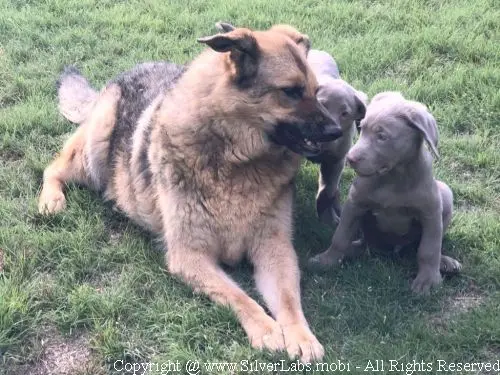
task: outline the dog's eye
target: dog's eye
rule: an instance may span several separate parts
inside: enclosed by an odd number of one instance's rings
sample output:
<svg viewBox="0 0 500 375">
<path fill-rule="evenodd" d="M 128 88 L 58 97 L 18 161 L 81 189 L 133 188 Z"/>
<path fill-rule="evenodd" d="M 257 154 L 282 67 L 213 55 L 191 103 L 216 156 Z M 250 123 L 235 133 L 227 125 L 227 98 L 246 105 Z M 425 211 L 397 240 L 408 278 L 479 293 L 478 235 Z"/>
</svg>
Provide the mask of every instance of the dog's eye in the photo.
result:
<svg viewBox="0 0 500 375">
<path fill-rule="evenodd" d="M 377 135 L 377 139 L 381 141 L 383 141 L 387 140 L 387 138 L 386 134 L 382 133 L 383 132 L 378 132 Z"/>
<path fill-rule="evenodd" d="M 345 111 L 344 110 L 341 114 L 341 116 L 345 118 L 346 117 L 349 115 L 349 112 Z"/>
<path fill-rule="evenodd" d="M 300 86 L 295 86 L 291 87 L 286 87 L 281 89 L 285 94 L 289 98 L 297 100 L 302 98 L 304 93 L 304 88 Z"/>
</svg>

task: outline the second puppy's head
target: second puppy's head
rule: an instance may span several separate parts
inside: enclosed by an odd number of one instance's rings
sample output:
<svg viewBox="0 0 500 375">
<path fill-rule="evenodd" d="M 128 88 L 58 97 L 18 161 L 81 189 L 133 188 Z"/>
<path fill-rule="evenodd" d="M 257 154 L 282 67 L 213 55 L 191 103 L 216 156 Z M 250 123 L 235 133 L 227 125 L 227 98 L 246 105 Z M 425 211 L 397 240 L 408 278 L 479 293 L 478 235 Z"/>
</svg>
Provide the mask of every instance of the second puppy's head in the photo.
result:
<svg viewBox="0 0 500 375">
<path fill-rule="evenodd" d="M 405 99 L 399 92 L 384 92 L 375 96 L 367 108 L 366 116 L 361 123 L 361 136 L 348 153 L 347 160 L 358 175 L 363 176 L 382 175 L 388 173 L 396 167 L 410 162 L 416 159 L 422 148 L 424 140 L 433 155 L 437 157 L 438 130 L 435 119 L 423 104 Z"/>
<path fill-rule="evenodd" d="M 364 93 L 356 90 L 342 79 L 335 79 L 323 76 L 318 76 L 319 88 L 317 94 L 318 101 L 325 106 L 330 114 L 341 127 L 345 133 L 353 124 L 353 122 L 362 120 L 365 116 L 366 111 L 367 97 Z"/>
</svg>

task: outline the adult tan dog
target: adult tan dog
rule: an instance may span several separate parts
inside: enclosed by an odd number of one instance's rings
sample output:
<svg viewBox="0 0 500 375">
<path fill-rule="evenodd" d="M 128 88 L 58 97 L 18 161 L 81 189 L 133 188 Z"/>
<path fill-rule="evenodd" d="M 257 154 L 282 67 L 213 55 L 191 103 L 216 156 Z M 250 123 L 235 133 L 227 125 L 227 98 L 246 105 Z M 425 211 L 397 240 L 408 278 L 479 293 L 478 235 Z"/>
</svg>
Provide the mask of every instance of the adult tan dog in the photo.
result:
<svg viewBox="0 0 500 375">
<path fill-rule="evenodd" d="M 167 247 L 166 262 L 169 271 L 216 302 L 231 306 L 254 347 L 287 351 L 291 357 L 299 356 L 305 362 L 322 359 L 323 348 L 311 331 L 302 312 L 298 261 L 291 241 L 293 185 L 302 155 L 315 155 L 321 150 L 318 142 L 331 141 L 341 136 L 341 128 L 316 99 L 317 82 L 306 61 L 306 54 L 309 44 L 307 37 L 288 26 L 276 26 L 263 32 L 240 28 L 198 40 L 210 47 L 194 60 L 187 69 L 168 63 L 153 63 L 140 65 L 111 82 L 98 94 L 76 70 L 68 70 L 61 76 L 59 91 L 60 110 L 68 119 L 81 124 L 53 163 L 45 169 L 43 187 L 39 201 L 39 212 L 52 214 L 65 208 L 64 183 L 75 181 L 100 191 L 132 219 L 163 238 Z M 254 264 L 256 284 L 274 318 L 237 286 L 221 268 L 219 262 L 234 264 L 245 256 Z"/>
<path fill-rule="evenodd" d="M 317 97 L 320 103 L 324 105 L 330 114 L 341 127 L 343 135 L 332 142 L 325 142 L 321 144 L 321 151 L 318 155 L 309 157 L 310 161 L 320 164 L 320 170 L 316 203 L 317 214 L 321 221 L 329 225 L 337 225 L 341 212 L 341 206 L 339 188 L 340 179 L 345 163 L 345 157 L 352 144 L 355 126 L 364 117 L 368 100 L 366 94 L 355 89 L 345 81 L 340 78 L 340 72 L 336 62 L 331 55 L 324 51 L 310 49 L 307 54 L 307 61 L 316 77 L 318 85 Z M 230 23 L 218 22 L 215 26 L 221 32 L 229 32 L 236 28 Z"/>
<path fill-rule="evenodd" d="M 438 133 L 435 119 L 423 104 L 407 100 L 399 93 L 387 92 L 376 95 L 368 106 L 365 119 L 361 122 L 361 133 L 360 138 L 347 154 L 347 160 L 357 173 L 344 206 L 339 225 L 333 237 L 331 246 L 324 252 L 310 259 L 310 266 L 323 269 L 339 263 L 345 258 L 359 255 L 366 247 L 355 238 L 360 228 L 367 246 L 384 247 L 392 246 L 397 247 L 418 244 L 418 274 L 412 284 L 412 291 L 419 293 L 426 293 L 441 282 L 440 270 L 444 272 L 458 272 L 462 266 L 456 260 L 441 254 L 441 248 L 443 235 L 451 220 L 453 205 L 453 195 L 451 190 L 445 183 L 435 180 L 432 171 L 432 157 L 424 146 L 424 140 L 433 154 L 437 156 Z"/>
</svg>

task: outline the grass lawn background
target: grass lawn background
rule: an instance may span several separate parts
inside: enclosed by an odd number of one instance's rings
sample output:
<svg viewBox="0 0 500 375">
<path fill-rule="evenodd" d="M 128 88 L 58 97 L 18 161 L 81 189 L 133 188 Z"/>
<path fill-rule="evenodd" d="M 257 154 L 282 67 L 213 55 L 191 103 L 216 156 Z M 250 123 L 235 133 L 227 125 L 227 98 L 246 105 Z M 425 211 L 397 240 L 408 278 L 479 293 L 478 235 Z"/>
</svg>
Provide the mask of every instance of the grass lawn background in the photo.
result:
<svg viewBox="0 0 500 375">
<path fill-rule="evenodd" d="M 75 127 L 58 115 L 54 82 L 65 64 L 76 64 L 96 87 L 139 62 L 166 59 L 185 64 L 202 50 L 195 38 L 215 33 L 214 22 L 221 20 L 261 30 L 277 23 L 290 23 L 310 36 L 314 48 L 325 49 L 337 59 L 344 79 L 371 96 L 381 91 L 396 90 L 429 106 L 439 123 L 441 160 L 435 162 L 435 175 L 450 185 L 455 195 L 455 215 L 444 242 L 444 251 L 464 263 L 463 275 L 445 279 L 442 287 L 428 297 L 416 297 L 409 291 L 409 281 L 416 275 L 416 260 L 412 256 L 401 259 L 386 255 L 369 254 L 323 276 L 303 272 L 302 293 L 306 317 L 326 350 L 325 362 L 350 361 L 352 373 L 362 373 L 368 360 L 422 361 L 436 364 L 438 359 L 450 362 L 495 361 L 500 358 L 500 6 L 493 0 L 464 0 L 342 1 L 282 0 L 93 1 L 89 0 L 13 1 L 0 0 L 0 259 L 0 348 L 0 374 L 113 374 L 113 362 L 224 361 L 257 360 L 271 362 L 287 358 L 284 354 L 271 354 L 252 350 L 244 333 L 229 309 L 215 305 L 168 275 L 163 268 L 163 255 L 157 242 L 114 211 L 94 193 L 71 185 L 67 191 L 68 209 L 53 218 L 41 218 L 35 211 L 43 170 Z M 295 245 L 302 261 L 329 246 L 332 230 L 319 224 L 314 213 L 317 167 L 305 162 L 298 178 Z M 244 265 L 231 274 L 255 296 L 250 270 Z M 346 168 L 342 182 L 344 194 L 354 173 Z"/>
</svg>

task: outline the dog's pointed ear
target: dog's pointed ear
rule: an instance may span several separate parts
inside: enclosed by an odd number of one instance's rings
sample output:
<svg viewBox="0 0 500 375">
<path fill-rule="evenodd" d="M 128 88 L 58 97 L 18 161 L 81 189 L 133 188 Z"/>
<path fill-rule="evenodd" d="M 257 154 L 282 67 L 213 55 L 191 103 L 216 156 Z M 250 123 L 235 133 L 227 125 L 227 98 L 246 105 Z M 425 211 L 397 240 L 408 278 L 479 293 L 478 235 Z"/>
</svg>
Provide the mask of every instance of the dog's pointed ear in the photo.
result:
<svg viewBox="0 0 500 375">
<path fill-rule="evenodd" d="M 281 24 L 283 25 L 276 25 L 271 28 L 270 31 L 278 32 L 286 35 L 294 41 L 297 45 L 305 54 L 307 56 L 309 51 L 311 47 L 311 43 L 309 37 L 306 35 L 301 33 L 292 26 Z"/>
<path fill-rule="evenodd" d="M 214 50 L 218 52 L 227 52 L 235 50 L 246 53 L 253 54 L 257 53 L 257 43 L 250 29 L 239 28 L 222 34 L 216 34 L 216 35 L 198 38 L 198 42 L 203 43 L 207 45 Z"/>
<path fill-rule="evenodd" d="M 360 121 L 365 117 L 366 113 L 366 109 L 368 102 L 368 96 L 363 92 L 356 90 L 355 91 L 356 113 L 355 121 Z"/>
<path fill-rule="evenodd" d="M 408 107 L 405 112 L 407 119 L 411 125 L 420 131 L 431 152 L 437 160 L 439 156 L 437 149 L 438 141 L 438 132 L 436 120 L 428 110 L 426 106 L 417 102 L 408 101 Z"/>
<path fill-rule="evenodd" d="M 259 55 L 260 54 L 258 44 L 251 30 L 243 28 L 237 28 L 226 33 L 200 38 L 199 37 L 198 42 L 206 44 L 216 52 L 230 52 L 229 56 L 233 76 L 240 85 L 250 78 L 254 77 L 257 72 Z"/>
<path fill-rule="evenodd" d="M 232 24 L 223 22 L 217 22 L 215 25 L 216 28 L 218 32 L 223 33 L 225 33 L 230 32 L 235 30 L 235 28 Z"/>
</svg>

